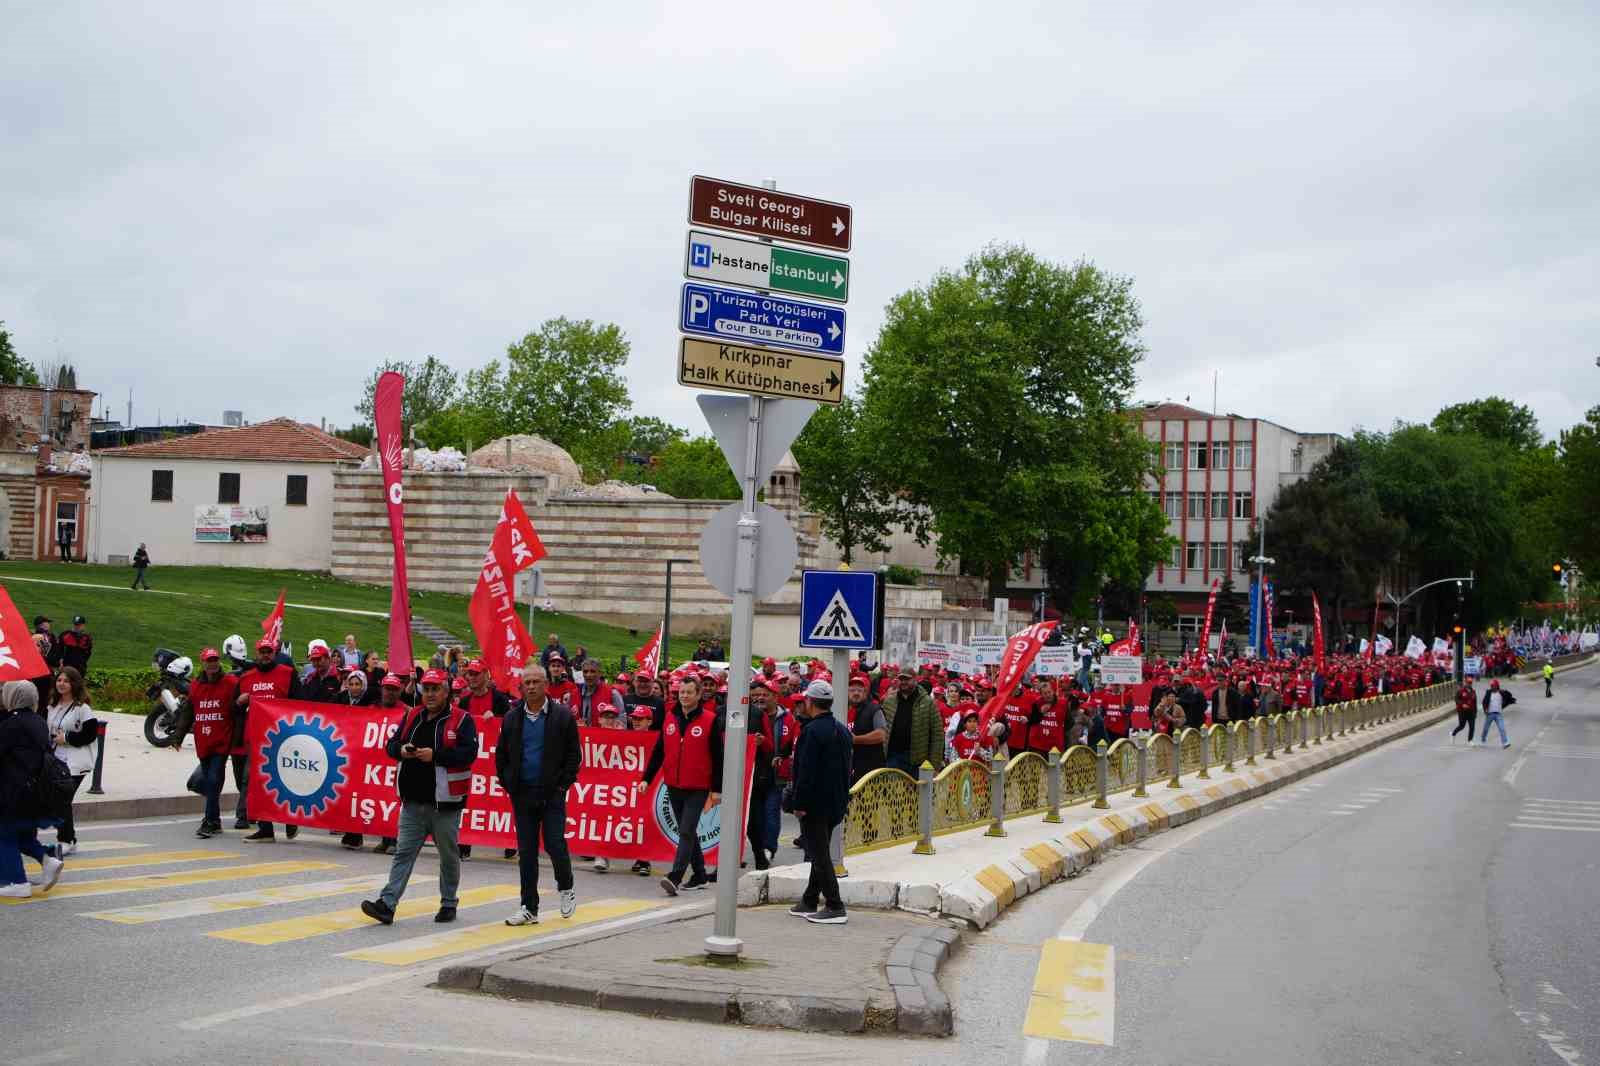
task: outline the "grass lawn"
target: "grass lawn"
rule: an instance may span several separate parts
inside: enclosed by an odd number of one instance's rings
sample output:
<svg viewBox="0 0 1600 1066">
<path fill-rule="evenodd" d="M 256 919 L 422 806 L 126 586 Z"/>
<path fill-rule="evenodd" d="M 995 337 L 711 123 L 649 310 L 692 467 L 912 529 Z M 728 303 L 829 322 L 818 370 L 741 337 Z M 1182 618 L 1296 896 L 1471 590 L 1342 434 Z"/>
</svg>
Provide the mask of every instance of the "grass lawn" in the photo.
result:
<svg viewBox="0 0 1600 1066">
<path fill-rule="evenodd" d="M 22 561 L 0 561 L 0 581 L 29 623 L 36 614 L 49 615 L 57 632 L 69 629 L 73 615 L 83 614 L 96 643 L 90 669 L 149 668 L 154 649 L 163 645 L 193 656 L 205 645 L 219 646 L 229 634 L 240 633 L 251 648 L 281 589 L 286 589 L 285 634 L 301 660 L 308 641 L 319 636 L 333 646 L 353 632 L 361 649 L 385 649 L 388 621 L 383 617 L 306 609 L 310 606 L 387 613 L 390 589 L 336 580 L 323 573 L 220 567 L 158 567 L 148 573 L 153 592 L 130 591 L 131 568 Z M 539 642 L 555 631 L 569 650 L 581 644 L 613 671 L 621 654 L 632 655 L 648 636 L 633 637 L 624 629 L 558 613 L 538 612 L 534 636 Z M 414 591 L 412 612 L 454 634 L 469 651 L 477 646 L 467 614 L 468 596 Z M 424 659 L 436 650 L 434 643 L 414 634 L 414 652 Z"/>
</svg>

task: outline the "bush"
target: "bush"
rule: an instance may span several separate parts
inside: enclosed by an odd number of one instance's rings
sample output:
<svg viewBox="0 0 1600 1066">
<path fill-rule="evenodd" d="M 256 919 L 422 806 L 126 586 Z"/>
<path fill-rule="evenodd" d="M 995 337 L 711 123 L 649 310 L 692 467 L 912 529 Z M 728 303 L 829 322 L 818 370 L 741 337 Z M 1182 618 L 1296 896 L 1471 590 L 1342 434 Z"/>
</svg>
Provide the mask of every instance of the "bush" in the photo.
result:
<svg viewBox="0 0 1600 1066">
<path fill-rule="evenodd" d="M 85 680 L 89 692 L 91 704 L 97 707 L 121 706 L 126 709 L 144 711 L 146 701 L 145 692 L 158 681 L 156 671 L 152 668 L 127 668 L 99 669 L 91 667 Z"/>
<path fill-rule="evenodd" d="M 922 575 L 920 569 L 914 567 L 898 565 L 889 565 L 887 569 L 886 579 L 889 584 L 912 586 L 920 586 Z"/>
</svg>

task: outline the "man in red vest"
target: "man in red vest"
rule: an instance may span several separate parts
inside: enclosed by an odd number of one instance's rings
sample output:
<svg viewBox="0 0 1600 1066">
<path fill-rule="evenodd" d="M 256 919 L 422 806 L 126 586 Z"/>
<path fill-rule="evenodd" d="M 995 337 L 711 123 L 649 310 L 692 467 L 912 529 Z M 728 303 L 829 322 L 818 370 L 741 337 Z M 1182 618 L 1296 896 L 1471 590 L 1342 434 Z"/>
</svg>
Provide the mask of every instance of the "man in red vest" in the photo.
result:
<svg viewBox="0 0 1600 1066">
<path fill-rule="evenodd" d="M 189 697 L 196 754 L 199 758 L 205 808 L 196 836 L 205 840 L 221 831 L 219 802 L 233 739 L 233 719 L 238 688 L 236 677 L 222 672 L 219 652 L 212 647 L 201 652 L 202 673 L 191 683 Z M 180 722 L 170 748 L 175 751 L 181 749 L 185 723 Z"/>
<path fill-rule="evenodd" d="M 252 700 L 279 699 L 297 699 L 300 694 L 298 676 L 292 666 L 278 661 L 276 644 L 271 639 L 263 638 L 257 644 L 257 660 L 253 667 L 239 674 L 237 704 L 241 715 L 248 715 Z M 269 842 L 275 840 L 273 823 L 263 820 L 257 822 L 257 832 L 239 839 L 249 842 Z M 236 812 L 235 828 L 248 828 L 248 822 L 242 808 Z M 299 828 L 289 824 L 286 828 L 286 837 L 293 840 Z"/>
<path fill-rule="evenodd" d="M 703 811 L 719 804 L 722 773 L 724 721 L 709 693 L 703 693 L 701 680 L 691 675 L 681 679 L 677 700 L 668 708 L 655 747 L 636 787 L 644 792 L 658 771 L 662 774 L 679 836 L 673 866 L 659 883 L 666 894 L 675 897 L 682 889 L 700 889 L 709 884 L 697 828 Z M 691 870 L 693 876 L 685 884 L 683 875 Z"/>
</svg>

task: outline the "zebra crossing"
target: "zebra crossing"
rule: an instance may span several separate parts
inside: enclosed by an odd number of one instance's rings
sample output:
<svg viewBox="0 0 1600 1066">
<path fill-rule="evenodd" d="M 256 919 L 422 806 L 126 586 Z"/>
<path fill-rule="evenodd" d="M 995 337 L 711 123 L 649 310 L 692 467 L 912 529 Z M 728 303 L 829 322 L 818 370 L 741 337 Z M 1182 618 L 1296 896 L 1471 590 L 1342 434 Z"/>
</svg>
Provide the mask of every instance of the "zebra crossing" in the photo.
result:
<svg viewBox="0 0 1600 1066">
<path fill-rule="evenodd" d="M 1260 809 L 1264 811 L 1285 810 L 1315 810 L 1335 816 L 1350 816 L 1402 793 L 1402 789 L 1385 786 L 1374 786 L 1337 799 L 1323 791 L 1329 783 L 1318 781 L 1308 781 L 1285 790 L 1272 798 L 1262 801 Z"/>
<path fill-rule="evenodd" d="M 1523 800 L 1516 817 L 1510 824 L 1514 829 L 1592 833 L 1600 832 L 1600 801 L 1589 801 L 1531 797 Z"/>
<path fill-rule="evenodd" d="M 377 871 L 352 876 L 340 853 L 329 849 L 324 857 L 302 848 L 294 858 L 264 861 L 259 851 L 247 854 L 224 848 L 160 849 L 138 841 L 85 841 L 68 861 L 67 876 L 51 890 L 25 899 L 0 898 L 0 917 L 23 907 L 11 920 L 28 920 L 27 910 L 71 910 L 73 919 L 132 927 L 174 923 L 177 934 L 227 942 L 249 949 L 264 949 L 328 938 L 333 957 L 376 966 L 402 967 L 492 948 L 664 907 L 664 900 L 620 898 L 581 902 L 575 916 L 530 926 L 506 927 L 499 912 L 513 907 L 520 894 L 514 863 L 491 864 L 498 883 L 465 885 L 458 894 L 461 917 L 470 918 L 473 910 L 494 920 L 439 927 L 428 921 L 426 935 L 417 927 L 437 910 L 436 875 L 419 870 L 411 879 L 392 929 L 377 928 L 359 909 L 359 900 L 377 895 L 388 877 Z M 120 905 L 77 907 L 75 901 L 141 893 L 163 897 Z M 380 941 L 353 949 L 336 934 L 370 928 Z M 326 902 L 331 906 L 284 917 L 271 917 L 272 909 Z M 217 928 L 206 928 L 205 918 L 259 918 Z M 251 886 L 251 882 L 314 874 L 309 880 Z M 228 890 L 198 897 L 185 891 L 195 886 L 214 886 Z M 420 935 L 404 936 L 408 925 Z"/>
</svg>

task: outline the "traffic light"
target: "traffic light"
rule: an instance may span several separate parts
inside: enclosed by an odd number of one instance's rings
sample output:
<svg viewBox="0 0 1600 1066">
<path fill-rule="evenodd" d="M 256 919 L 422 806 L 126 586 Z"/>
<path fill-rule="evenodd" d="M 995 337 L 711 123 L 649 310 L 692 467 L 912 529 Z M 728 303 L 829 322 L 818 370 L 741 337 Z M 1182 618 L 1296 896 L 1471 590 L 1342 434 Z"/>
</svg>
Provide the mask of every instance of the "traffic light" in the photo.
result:
<svg viewBox="0 0 1600 1066">
<path fill-rule="evenodd" d="M 1557 563 L 1552 564 L 1552 568 L 1553 574 L 1556 578 L 1560 577 L 1563 568 L 1561 563 L 1557 562 Z"/>
<path fill-rule="evenodd" d="M 1464 630 L 1463 626 L 1457 622 L 1452 628 L 1452 633 L 1457 636 L 1463 635 Z"/>
</svg>

